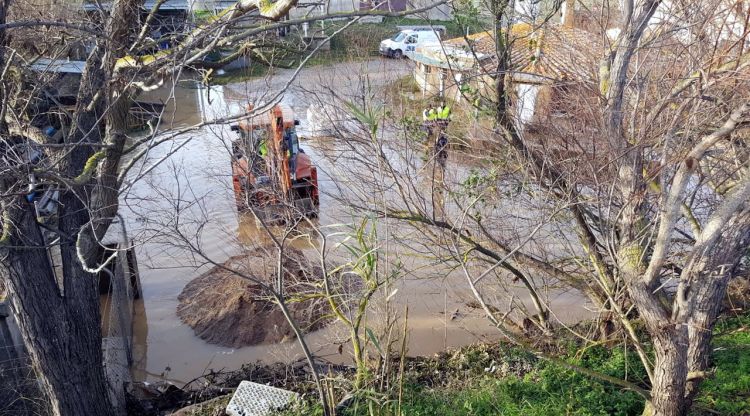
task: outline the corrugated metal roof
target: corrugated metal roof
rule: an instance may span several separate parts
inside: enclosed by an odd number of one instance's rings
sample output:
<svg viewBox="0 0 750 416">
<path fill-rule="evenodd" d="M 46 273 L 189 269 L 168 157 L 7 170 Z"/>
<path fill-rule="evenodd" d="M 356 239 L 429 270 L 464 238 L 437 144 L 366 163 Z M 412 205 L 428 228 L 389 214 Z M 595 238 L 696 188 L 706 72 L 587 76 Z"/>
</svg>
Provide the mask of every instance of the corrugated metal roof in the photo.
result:
<svg viewBox="0 0 750 416">
<path fill-rule="evenodd" d="M 69 73 L 72 74 L 82 74 L 85 67 L 85 61 L 75 61 L 44 58 L 39 58 L 29 67 L 35 71 L 42 72 Z"/>
<path fill-rule="evenodd" d="M 172 10 L 190 10 L 190 5 L 188 0 L 167 0 L 162 4 L 160 5 L 159 10 L 163 11 Z M 110 2 L 105 2 L 101 3 L 101 6 L 95 2 L 85 1 L 82 6 L 84 11 L 95 11 L 101 8 L 105 10 L 111 9 L 112 3 Z M 157 0 L 146 0 L 143 5 L 143 9 L 150 10 L 155 6 Z"/>
</svg>

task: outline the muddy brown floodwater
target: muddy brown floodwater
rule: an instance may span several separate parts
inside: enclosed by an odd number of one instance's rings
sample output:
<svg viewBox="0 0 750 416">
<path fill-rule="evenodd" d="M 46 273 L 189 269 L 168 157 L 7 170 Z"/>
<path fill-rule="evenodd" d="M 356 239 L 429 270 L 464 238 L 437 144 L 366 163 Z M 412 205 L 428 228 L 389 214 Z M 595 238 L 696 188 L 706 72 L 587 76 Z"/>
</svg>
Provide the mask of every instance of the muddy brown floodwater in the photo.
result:
<svg viewBox="0 0 750 416">
<path fill-rule="evenodd" d="M 126 218 L 136 243 L 144 300 L 136 304 L 135 331 L 136 363 L 133 369 L 134 377 L 141 380 L 165 378 L 177 382 L 187 382 L 211 369 L 235 369 L 248 362 L 291 362 L 302 355 L 295 341 L 238 348 L 228 348 L 210 344 L 196 336 L 177 316 L 178 296 L 186 285 L 212 266 L 192 252 L 197 249 L 219 264 L 243 251 L 243 246 L 265 243 L 268 237 L 258 229 L 253 219 L 237 213 L 231 188 L 230 141 L 234 135 L 228 125 L 214 125 L 188 132 L 150 151 L 148 157 L 131 170 L 130 179 L 138 179 L 122 196 L 121 212 Z M 408 346 L 410 355 L 432 354 L 451 346 L 462 346 L 476 341 L 498 339 L 499 335 L 478 311 L 465 305 L 472 299 L 462 274 L 444 272 L 431 267 L 420 267 L 398 283 L 394 309 L 400 312 L 408 303 L 410 332 Z M 180 128 L 241 112 L 248 102 L 264 102 L 274 97 L 287 83 L 292 71 L 278 71 L 273 77 L 225 86 L 198 88 L 190 81 L 180 82 L 149 94 L 145 99 L 161 99 L 168 103 L 161 129 Z M 315 91 L 333 91 L 345 97 L 366 88 L 381 89 L 390 82 L 409 74 L 412 68 L 408 62 L 378 59 L 362 63 L 348 63 L 305 69 L 280 100 L 291 106 L 302 123 L 300 130 L 306 129 L 305 113 Z M 332 199 L 338 192 L 334 181 L 347 181 L 340 172 L 346 172 L 325 157 L 323 142 L 302 141 L 302 147 L 318 167 L 320 192 L 320 226 L 352 221 L 350 213 Z M 349 363 L 352 358 L 338 352 L 338 344 L 346 339 L 340 326 L 333 324 L 307 335 L 306 340 L 317 355 L 334 362 Z M 566 294 L 551 298 L 551 305 L 558 319 L 571 323 L 588 314 L 582 297 Z M 295 248 L 315 252 L 316 242 L 303 236 L 292 242 Z M 337 143 L 324 143 L 328 150 Z"/>
</svg>

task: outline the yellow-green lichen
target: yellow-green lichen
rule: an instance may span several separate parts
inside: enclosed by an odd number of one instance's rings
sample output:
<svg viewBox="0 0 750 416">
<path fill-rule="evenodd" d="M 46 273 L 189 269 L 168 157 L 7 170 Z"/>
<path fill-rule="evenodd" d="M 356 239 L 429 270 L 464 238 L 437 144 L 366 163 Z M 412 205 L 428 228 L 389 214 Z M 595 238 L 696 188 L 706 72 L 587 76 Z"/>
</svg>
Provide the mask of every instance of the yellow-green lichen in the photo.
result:
<svg viewBox="0 0 750 416">
<path fill-rule="evenodd" d="M 599 72 L 599 76 L 600 80 L 599 87 L 600 93 L 602 96 L 606 96 L 608 92 L 609 88 L 610 64 L 607 62 L 600 64 Z"/>
<path fill-rule="evenodd" d="M 631 270 L 635 270 L 639 269 L 643 258 L 643 248 L 636 243 L 631 243 L 626 246 L 622 247 L 620 251 L 620 257 L 623 264 L 621 264 Z"/>
<path fill-rule="evenodd" d="M 269 0 L 262 0 L 258 2 L 258 7 L 261 15 L 265 16 L 271 12 L 272 10 L 273 12 L 274 4 Z"/>
<path fill-rule="evenodd" d="M 8 211 L 4 211 L 2 218 L 2 235 L 0 235 L 0 245 L 6 245 L 10 241 L 11 229 L 12 224 L 10 219 L 10 215 Z"/>
<path fill-rule="evenodd" d="M 105 156 L 105 153 L 102 149 L 89 157 L 85 164 L 83 171 L 74 179 L 74 183 L 78 185 L 84 184 L 90 180 L 98 164 Z"/>
</svg>

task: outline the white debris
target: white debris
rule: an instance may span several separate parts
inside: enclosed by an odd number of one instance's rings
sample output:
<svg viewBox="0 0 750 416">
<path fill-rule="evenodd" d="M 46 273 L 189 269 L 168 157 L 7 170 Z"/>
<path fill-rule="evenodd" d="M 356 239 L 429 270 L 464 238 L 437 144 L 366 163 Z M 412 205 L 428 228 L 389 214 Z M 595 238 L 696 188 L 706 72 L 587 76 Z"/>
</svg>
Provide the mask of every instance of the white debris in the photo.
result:
<svg viewBox="0 0 750 416">
<path fill-rule="evenodd" d="M 285 407 L 298 398 L 298 394 L 290 391 L 247 381 L 242 381 L 235 392 L 226 409 L 226 413 L 230 416 L 263 416 L 270 415 L 272 412 Z"/>
</svg>

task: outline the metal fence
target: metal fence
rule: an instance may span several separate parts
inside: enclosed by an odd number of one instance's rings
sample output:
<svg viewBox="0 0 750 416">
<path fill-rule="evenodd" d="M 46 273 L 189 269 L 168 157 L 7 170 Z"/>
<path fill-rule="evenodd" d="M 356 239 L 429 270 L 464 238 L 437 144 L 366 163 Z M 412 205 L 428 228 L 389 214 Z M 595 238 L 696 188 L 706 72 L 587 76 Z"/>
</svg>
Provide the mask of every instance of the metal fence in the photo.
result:
<svg viewBox="0 0 750 416">
<path fill-rule="evenodd" d="M 36 377 L 21 340 L 15 320 L 9 312 L 6 304 L 0 302 L 0 415 L 44 415 L 48 414 Z"/>
<path fill-rule="evenodd" d="M 140 297 L 139 283 L 136 263 L 133 250 L 123 244 L 112 244 L 111 249 L 117 250 L 117 259 L 100 273 L 101 310 L 102 316 L 102 348 L 104 368 L 109 387 L 110 399 L 124 407 L 125 403 L 124 385 L 131 381 L 130 368 L 133 362 L 133 326 L 134 300 Z M 49 414 L 30 360 L 27 354 L 16 322 L 6 302 L 0 302 L 0 415 L 24 416 L 29 415 L 45 415 Z"/>
</svg>

